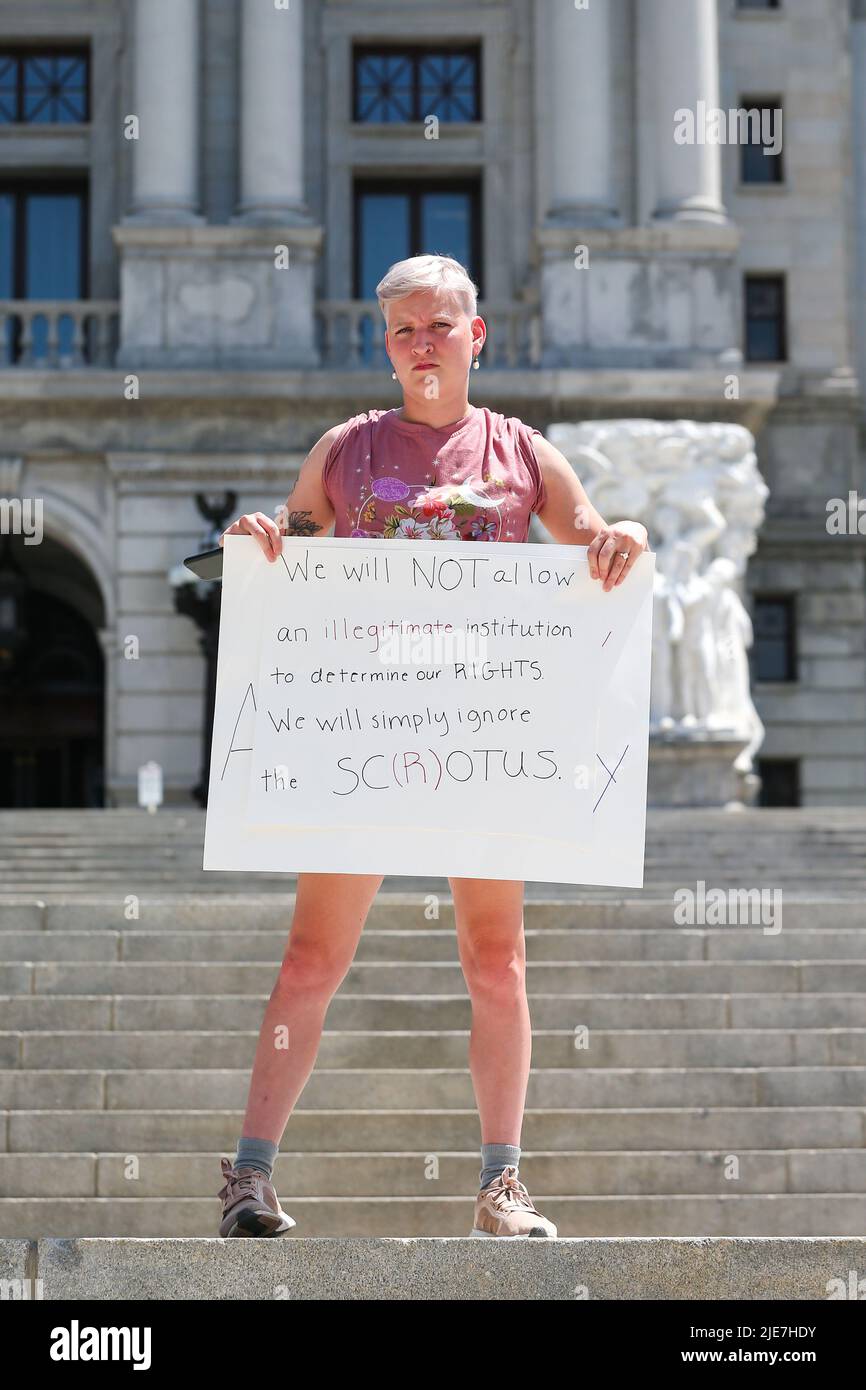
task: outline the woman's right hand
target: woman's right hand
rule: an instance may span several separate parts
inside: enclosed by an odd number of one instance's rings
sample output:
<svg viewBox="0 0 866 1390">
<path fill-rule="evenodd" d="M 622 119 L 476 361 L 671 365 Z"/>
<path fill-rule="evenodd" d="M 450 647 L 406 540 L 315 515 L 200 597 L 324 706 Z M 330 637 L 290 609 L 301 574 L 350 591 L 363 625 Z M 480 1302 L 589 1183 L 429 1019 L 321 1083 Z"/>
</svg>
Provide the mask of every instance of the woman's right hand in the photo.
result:
<svg viewBox="0 0 866 1390">
<path fill-rule="evenodd" d="M 242 516 L 222 533 L 218 543 L 222 547 L 226 535 L 247 534 L 254 536 L 269 561 L 274 562 L 282 553 L 282 535 L 274 519 L 260 511 Z"/>
</svg>

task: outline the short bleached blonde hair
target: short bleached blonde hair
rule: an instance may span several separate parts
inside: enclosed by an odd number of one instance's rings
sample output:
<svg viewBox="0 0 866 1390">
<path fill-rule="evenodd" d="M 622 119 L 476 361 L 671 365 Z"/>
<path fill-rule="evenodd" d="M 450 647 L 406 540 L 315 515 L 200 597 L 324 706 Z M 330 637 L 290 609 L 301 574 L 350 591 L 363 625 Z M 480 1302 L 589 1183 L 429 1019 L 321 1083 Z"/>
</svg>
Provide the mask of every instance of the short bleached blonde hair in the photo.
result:
<svg viewBox="0 0 866 1390">
<path fill-rule="evenodd" d="M 376 295 L 387 326 L 389 304 L 420 290 L 444 288 L 454 294 L 468 317 L 473 318 L 477 316 L 477 304 L 478 288 L 471 279 L 464 266 L 452 257 L 435 254 L 426 254 L 408 258 L 393 264 L 376 287 Z"/>
</svg>

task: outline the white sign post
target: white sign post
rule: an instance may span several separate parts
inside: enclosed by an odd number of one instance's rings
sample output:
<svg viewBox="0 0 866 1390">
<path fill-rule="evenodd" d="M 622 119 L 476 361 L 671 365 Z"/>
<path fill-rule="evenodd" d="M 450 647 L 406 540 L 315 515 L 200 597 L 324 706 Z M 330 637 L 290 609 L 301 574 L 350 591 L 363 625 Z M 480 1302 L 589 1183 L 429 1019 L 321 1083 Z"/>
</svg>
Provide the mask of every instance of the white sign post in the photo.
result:
<svg viewBox="0 0 866 1390">
<path fill-rule="evenodd" d="M 163 800 L 163 773 L 161 765 L 152 760 L 138 768 L 138 804 L 147 809 L 149 813 L 155 813 Z"/>
<path fill-rule="evenodd" d="M 641 554 L 625 582 L 607 593 L 589 577 L 585 546 L 544 545 L 284 537 L 282 557 L 269 563 L 252 536 L 228 536 L 225 542 L 215 713 L 203 866 L 205 870 L 369 873 L 410 876 L 467 877 L 642 887 L 644 860 L 654 554 Z"/>
</svg>

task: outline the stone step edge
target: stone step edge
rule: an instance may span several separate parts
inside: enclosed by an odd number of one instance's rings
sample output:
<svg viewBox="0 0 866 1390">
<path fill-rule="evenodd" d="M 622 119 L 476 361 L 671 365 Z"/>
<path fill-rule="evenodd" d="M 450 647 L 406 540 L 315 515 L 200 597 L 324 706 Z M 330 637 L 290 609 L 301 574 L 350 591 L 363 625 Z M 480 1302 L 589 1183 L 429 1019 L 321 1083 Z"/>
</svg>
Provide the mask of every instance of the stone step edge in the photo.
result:
<svg viewBox="0 0 866 1390">
<path fill-rule="evenodd" d="M 797 966 L 821 967 L 866 966 L 865 956 L 817 958 L 793 956 L 789 957 L 755 957 L 691 958 L 678 957 L 638 958 L 596 957 L 556 959 L 552 957 L 525 961 L 527 976 L 540 970 L 565 967 L 580 969 L 587 967 L 622 968 L 648 970 L 663 967 L 689 969 L 692 974 L 697 967 L 742 967 L 787 968 Z M 98 967 L 122 967 L 127 971 L 183 966 L 205 971 L 236 968 L 273 969 L 281 963 L 276 959 L 181 960 L 170 958 L 81 960 L 81 958 L 66 960 L 27 958 L 0 962 L 0 969 L 13 969 L 17 967 L 37 967 L 43 969 L 63 969 L 94 970 Z M 350 970 L 462 970 L 460 958 L 444 960 L 408 959 L 352 959 Z M 41 990 L 11 996 L 14 997 L 45 997 Z M 622 991 L 623 998 L 638 993 L 642 998 L 646 991 Z M 803 990 L 802 995 L 820 995 L 825 992 Z M 172 991 L 160 997 L 178 997 Z M 345 997 L 371 997 L 351 993 Z M 736 990 L 737 997 L 746 991 Z M 777 994 L 765 989 L 764 994 Z"/>
<path fill-rule="evenodd" d="M 520 1166 L 540 1158 L 571 1160 L 606 1158 L 626 1158 L 638 1160 L 662 1158 L 714 1158 L 728 1154 L 727 1147 L 704 1147 L 689 1149 L 561 1149 L 521 1148 Z M 339 1160 L 356 1158 L 383 1159 L 419 1159 L 428 1157 L 428 1148 L 325 1150 L 279 1148 L 277 1157 L 292 1161 L 321 1158 Z M 738 1146 L 737 1154 L 755 1157 L 802 1157 L 832 1155 L 859 1155 L 866 1161 L 866 1146 L 839 1145 L 829 1150 L 825 1147 L 787 1147 L 783 1149 Z M 53 1161 L 60 1159 L 127 1159 L 127 1149 L 103 1150 L 54 1150 L 0 1151 L 0 1160 L 26 1154 L 28 1159 L 37 1158 Z M 224 1148 L 211 1149 L 146 1151 L 149 1159 L 210 1161 L 226 1152 Z M 458 1149 L 441 1147 L 436 1152 L 437 1159 L 479 1159 L 479 1147 Z M 409 1112 L 356 1112 L 354 1114 L 396 1114 Z M 470 1112 L 447 1111 L 449 1114 Z"/>
<path fill-rule="evenodd" d="M 783 891 L 786 908 L 800 904 L 856 905 L 862 909 L 866 887 L 866 874 L 860 872 L 844 885 L 845 892 L 822 892 L 820 883 L 793 887 L 790 882 L 776 885 Z M 76 883 L 60 883 L 49 890 L 44 883 L 32 883 L 28 896 L 13 902 L 0 903 L 0 911 L 40 900 L 44 906 L 55 908 L 68 904 L 75 905 L 90 901 L 95 883 L 84 890 Z M 603 892 L 581 891 L 581 885 L 575 885 L 574 896 L 554 899 L 537 899 L 526 893 L 524 904 L 531 907 L 538 903 L 548 906 L 588 907 L 618 905 L 619 900 L 604 898 Z M 680 876 L 663 888 L 656 882 L 647 886 L 649 905 L 665 904 L 669 907 L 673 893 L 689 885 L 689 877 Z M 150 885 L 129 884 L 129 878 L 123 878 L 113 899 L 115 906 L 131 892 L 144 901 Z M 721 876 L 711 887 L 734 891 L 741 883 L 741 874 L 737 879 L 732 874 Z M 443 890 L 426 886 L 417 890 L 418 895 L 437 892 L 446 903 L 451 904 Z M 197 899 L 202 891 L 195 884 L 177 898 Z M 285 900 L 285 890 L 275 887 L 270 899 Z M 379 902 L 388 895 L 384 890 L 380 890 Z M 759 878 L 764 871 L 758 871 L 752 878 Z M 833 882 L 838 884 L 838 873 Z"/>
<path fill-rule="evenodd" d="M 852 1115 L 860 1112 L 866 1125 L 866 1104 L 855 1103 L 848 1105 L 818 1105 L 805 1107 L 799 1104 L 711 1106 L 525 1106 L 524 1116 L 555 1116 L 574 1121 L 586 1116 L 703 1117 L 707 1114 L 755 1117 L 803 1116 L 805 1110 L 811 1118 L 826 1114 Z M 24 1110 L 0 1108 L 0 1122 L 24 1116 L 31 1117 L 120 1118 L 162 1117 L 176 1122 L 179 1115 L 220 1117 L 235 1124 L 237 1114 L 243 1115 L 243 1110 L 230 1108 L 172 1109 L 147 1108 L 106 1110 L 89 1107 L 73 1108 L 52 1107 L 47 1109 L 31 1108 Z M 447 1118 L 479 1115 L 476 1107 L 436 1106 L 405 1108 L 357 1107 L 347 1108 L 331 1107 L 295 1108 L 292 1118 L 338 1117 L 350 1122 L 357 1117 L 416 1118 L 420 1115 Z M 0 1148 L 0 1153 L 17 1151 Z"/>
<path fill-rule="evenodd" d="M 628 956 L 549 958 L 544 957 L 525 961 L 528 981 L 543 968 L 660 967 L 750 967 L 796 968 L 807 966 L 828 970 L 840 966 L 866 966 L 866 955 L 857 956 L 827 955 L 814 956 L 714 957 L 660 956 L 656 958 Z M 159 956 L 128 959 L 101 956 L 93 958 L 77 955 L 73 957 L 47 956 L 43 958 L 26 957 L 0 961 L 0 969 L 33 968 L 49 969 L 123 967 L 164 969 L 169 966 L 186 969 L 278 969 L 280 958 L 232 958 L 204 960 L 197 958 Z M 426 958 L 382 959 L 374 957 L 351 961 L 351 969 L 372 967 L 377 970 L 459 970 L 461 962 L 456 958 L 430 959 Z M 38 989 L 32 992 L 12 989 L 0 998 L 63 997 L 112 997 L 109 990 L 88 996 L 76 993 L 63 996 Z M 784 992 L 775 989 L 741 990 L 736 987 L 722 992 L 732 998 L 751 993 L 774 997 Z M 653 992 L 641 989 L 620 991 L 621 998 L 652 996 Z M 799 997 L 825 997 L 831 991 L 820 989 L 799 991 Z M 347 992 L 343 998 L 374 998 L 372 991 Z M 414 990 L 383 996 L 392 998 L 419 997 Z M 184 997 L 171 991 L 158 991 L 154 997 Z M 672 997 L 674 991 L 658 991 L 653 997 Z M 712 997 L 702 991 L 684 991 L 702 998 Z M 150 996 L 132 990 L 127 997 L 142 998 Z M 233 997 L 256 997 L 249 992 L 241 992 Z M 530 998 L 540 997 L 538 991 L 530 990 Z M 217 997 L 232 997 L 229 993 L 219 991 Z M 216 997 L 196 993 L 194 997 Z"/>
<path fill-rule="evenodd" d="M 574 993 L 536 992 L 530 996 L 533 1001 L 551 999 L 582 1002 L 598 1000 L 631 1000 L 638 998 L 649 1001 L 668 1000 L 693 1000 L 708 1001 L 756 999 L 780 1001 L 803 1000 L 842 1001 L 863 1000 L 864 991 L 764 991 L 654 993 L 645 991 L 609 993 L 598 992 Z M 171 1000 L 176 1003 L 193 1001 L 214 1003 L 232 1000 L 268 1000 L 268 993 L 125 994 L 104 992 L 96 994 L 67 994 L 55 993 L 33 994 L 0 993 L 0 1005 L 22 1000 L 51 1000 L 58 1004 L 73 1001 L 136 1001 L 149 1002 Z M 466 993 L 420 993 L 380 994 L 365 992 L 361 994 L 337 994 L 341 1000 L 408 1003 L 436 1001 L 469 1003 Z M 86 1031 L 101 1032 L 118 1030 L 95 1029 Z M 773 964 L 773 962 L 758 961 L 754 964 Z M 658 965 L 665 962 L 644 962 Z"/>
<path fill-rule="evenodd" d="M 760 924 L 684 924 L 633 927 L 541 926 L 523 928 L 527 941 L 553 937 L 572 940 L 590 935 L 612 941 L 631 940 L 660 936 L 671 940 L 689 937 L 748 940 Z M 165 926 L 148 928 L 140 926 L 21 928 L 0 925 L 0 941 L 27 936 L 37 941 L 64 939 L 134 939 L 160 940 L 187 936 L 199 941 L 214 937 L 237 941 L 241 934 L 238 928 Z M 450 925 L 436 927 L 416 926 L 399 928 L 391 927 L 365 926 L 361 941 L 377 938 L 412 940 L 422 937 L 454 942 L 454 927 Z M 802 937 L 819 941 L 835 936 L 866 942 L 866 926 L 785 927 L 783 940 L 798 943 Z M 242 939 L 263 938 L 277 950 L 285 946 L 286 936 L 283 928 L 244 928 Z M 235 957 L 227 962 L 217 959 L 204 963 L 272 963 L 282 955 L 261 962 L 257 958 Z M 169 957 L 171 963 L 202 964 L 200 956 L 187 958 Z M 392 964 L 441 962 L 395 960 L 380 962 Z M 157 957 L 144 962 L 122 958 L 118 963 L 155 963 Z M 624 963 L 641 963 L 645 958 L 627 957 Z M 117 963 L 113 958 L 100 958 L 91 963 Z M 2 964 L 16 964 L 17 960 L 4 958 Z M 663 961 L 668 959 L 679 960 L 684 957 L 659 957 Z M 460 963 L 457 955 L 446 963 Z"/>
<path fill-rule="evenodd" d="M 866 1062 L 849 1063 L 799 1063 L 788 1065 L 773 1064 L 749 1066 L 724 1065 L 715 1067 L 691 1065 L 669 1066 L 614 1066 L 606 1064 L 595 1066 L 552 1066 L 530 1067 L 530 1075 L 547 1077 L 557 1075 L 599 1077 L 629 1075 L 648 1077 L 658 1074 L 667 1078 L 676 1073 L 687 1075 L 746 1073 L 760 1075 L 770 1072 L 781 1072 L 786 1078 L 793 1073 L 813 1072 L 824 1078 L 830 1072 L 866 1074 Z M 334 1067 L 322 1069 L 329 1077 L 365 1076 L 424 1079 L 435 1076 L 469 1076 L 469 1063 L 458 1066 L 413 1067 L 379 1066 Z M 82 1075 L 129 1078 L 129 1068 L 89 1066 L 85 1067 L 58 1067 L 34 1069 L 36 1075 L 59 1077 Z M 249 1076 L 250 1066 L 235 1067 L 184 1067 L 184 1073 L 189 1076 L 206 1077 L 219 1074 L 225 1078 Z M 134 1074 L 138 1077 L 175 1077 L 178 1069 L 170 1067 L 139 1067 Z M 24 1068 L 0 1068 L 0 1077 L 21 1075 Z"/>
<path fill-rule="evenodd" d="M 239 1252 L 234 1242 L 212 1238 L 87 1237 L 83 1238 L 0 1239 L 0 1265 L 6 1278 L 18 1282 L 20 1297 L 48 1300 L 94 1301 L 223 1299 L 230 1287 L 234 1298 L 312 1300 L 486 1300 L 654 1300 L 818 1300 L 858 1298 L 858 1281 L 866 1264 L 866 1236 L 649 1236 L 571 1237 L 537 1243 L 528 1261 L 526 1243 L 453 1237 L 297 1237 L 260 1244 L 244 1262 L 243 1279 L 237 1280 Z"/>
<path fill-rule="evenodd" d="M 186 891 L 137 894 L 141 906 L 178 905 L 186 906 L 194 903 L 205 911 L 209 907 L 270 905 L 276 897 L 288 908 L 296 897 L 295 892 L 252 892 L 241 895 L 230 892 L 214 893 L 191 889 Z M 76 895 L 75 906 L 106 906 L 122 911 L 125 894 L 104 892 Z M 389 890 L 384 886 L 379 891 L 376 902 L 386 901 L 388 906 L 417 908 L 421 891 Z M 45 901 L 45 895 L 34 892 L 0 893 L 0 908 L 18 906 L 36 906 Z M 669 903 L 669 894 L 648 892 L 639 898 L 615 898 L 602 900 L 606 907 L 627 906 L 655 901 Z M 552 894 L 546 897 L 533 897 L 529 905 L 545 907 L 561 905 L 575 906 L 574 900 Z M 851 900 L 845 897 L 832 898 L 819 894 L 804 900 L 815 905 L 824 905 L 837 901 L 843 904 Z M 437 895 L 453 907 L 453 900 L 448 890 Z"/>
<path fill-rule="evenodd" d="M 561 1198 L 720 1197 L 837 1197 L 866 1198 L 866 1187 L 843 1187 L 844 1172 L 837 1181 L 817 1178 L 811 1183 L 765 1189 L 757 1172 L 758 1186 L 746 1187 L 735 1195 L 718 1188 L 681 1186 L 688 1176 L 700 1177 L 704 1164 L 717 1164 L 726 1156 L 725 1148 L 706 1150 L 611 1150 L 546 1152 L 525 1150 L 521 1156 L 521 1176 L 535 1172 L 534 1189 L 547 1195 L 538 1180 L 537 1160 L 548 1157 L 559 1170 L 561 1162 L 577 1168 L 573 1181 L 585 1190 L 558 1193 Z M 396 1151 L 281 1151 L 273 1180 L 293 1201 L 334 1198 L 363 1200 L 380 1194 L 363 1191 L 364 1177 L 352 1182 L 352 1174 L 361 1165 L 374 1166 L 377 1176 L 392 1174 L 396 1182 L 406 1164 L 422 1168 L 428 1153 Z M 206 1195 L 200 1182 L 193 1187 L 174 1180 L 169 1191 L 137 1192 L 134 1198 L 112 1191 L 111 1165 L 122 1166 L 129 1154 L 120 1151 L 96 1154 L 39 1151 L 27 1154 L 28 1166 L 38 1162 L 45 1168 L 56 1167 L 60 1161 L 81 1160 L 68 1180 L 100 1185 L 101 1191 L 74 1192 L 56 1190 L 53 1180 L 51 1192 L 0 1193 L 0 1210 L 8 1210 L 15 1201 L 117 1199 L 125 1200 L 199 1199 Z M 150 1182 L 169 1179 L 172 1164 L 182 1163 L 186 1182 L 191 1183 L 190 1164 L 196 1161 L 209 1180 L 220 1176 L 219 1162 L 223 1156 L 234 1162 L 234 1148 L 213 1153 L 147 1154 Z M 756 1163 L 787 1165 L 789 1160 L 866 1159 L 862 1149 L 844 1148 L 782 1151 L 738 1148 L 738 1154 Z M 473 1183 L 481 1164 L 478 1151 L 442 1151 L 436 1157 L 451 1164 L 451 1177 L 436 1181 L 439 1197 L 466 1197 L 466 1186 L 457 1190 L 462 1169 L 472 1174 L 467 1183 Z M 632 1170 L 632 1162 L 654 1169 L 652 1186 L 632 1191 L 621 1169 Z M 328 1180 L 321 1183 L 322 1190 L 298 1192 L 298 1179 L 311 1186 L 310 1166 L 320 1165 L 323 1157 L 332 1161 Z M 616 1192 L 595 1190 L 594 1173 L 596 1159 L 605 1164 L 605 1175 L 620 1175 Z M 426 1200 L 430 1184 L 418 1177 L 418 1192 L 392 1195 Z M 664 1186 L 662 1178 L 679 1181 L 675 1191 Z M 674 1167 L 673 1178 L 655 1169 Z M 589 1170 L 581 1160 L 594 1160 Z"/>
<path fill-rule="evenodd" d="M 176 1041 L 192 1041 L 203 1037 L 214 1038 L 251 1039 L 259 1037 L 259 1029 L 244 1029 L 21 1029 L 0 1030 L 0 1041 L 9 1038 L 101 1038 L 121 1036 L 137 1040 L 148 1038 L 170 1038 Z M 789 1025 L 784 1027 L 712 1028 L 593 1028 L 594 1035 L 609 1038 L 624 1036 L 691 1038 L 695 1036 L 712 1035 L 719 1037 L 750 1035 L 830 1035 L 866 1033 L 866 1026 L 848 1025 L 822 1026 L 806 1029 Z M 322 1038 L 347 1038 L 352 1040 L 388 1038 L 466 1038 L 470 1033 L 470 1028 L 416 1029 L 351 1029 L 327 1028 L 322 1030 Z M 533 1039 L 544 1037 L 573 1037 L 572 1028 L 533 1028 Z"/>
<path fill-rule="evenodd" d="M 697 1193 L 573 1194 L 553 1192 L 544 1192 L 544 1202 L 555 1201 L 572 1205 L 596 1203 L 603 1204 L 624 1203 L 698 1202 L 731 1205 L 787 1200 L 851 1202 L 862 1202 L 866 1210 L 866 1192 L 783 1192 Z M 141 1196 L 11 1197 L 0 1197 L 0 1213 L 22 1203 L 49 1208 L 55 1202 L 69 1207 L 73 1204 L 118 1205 L 130 1209 L 136 1206 L 170 1202 L 187 1203 L 209 1209 L 213 1209 L 213 1196 L 200 1194 L 193 1196 L 180 1194 L 169 1196 Z M 331 1203 L 348 1206 L 353 1204 L 400 1205 L 458 1205 L 472 1200 L 472 1194 L 422 1194 L 416 1195 L 341 1195 L 325 1194 L 290 1198 L 292 1206 L 320 1206 Z"/>
<path fill-rule="evenodd" d="M 620 901 L 576 892 L 574 896 L 542 900 L 524 896 L 524 909 L 548 912 L 606 910 L 632 914 L 635 910 L 656 915 L 670 911 L 674 894 L 689 886 L 689 880 L 680 878 L 638 905 L 634 900 L 624 905 Z M 866 891 L 866 873 L 846 885 L 843 893 L 816 895 L 814 887 L 799 896 L 796 890 L 784 884 L 775 886 L 784 894 L 784 911 L 799 912 L 801 908 L 813 915 L 834 911 L 862 912 Z M 26 899 L 0 904 L 0 913 L 4 914 L 69 909 L 103 912 L 105 901 L 94 906 L 90 895 L 79 891 L 75 885 L 60 885 L 51 893 L 43 888 Z M 435 887 L 419 891 L 412 906 L 391 903 L 385 895 L 375 901 L 375 910 L 393 912 L 417 912 L 424 896 L 438 893 Z M 113 901 L 113 910 L 118 916 L 123 910 L 123 899 L 132 894 L 145 903 L 145 893 L 142 886 L 124 881 Z M 742 879 L 736 880 L 733 875 L 707 887 L 707 893 L 717 888 L 731 894 L 743 887 Z M 283 894 L 274 892 L 269 904 L 277 904 L 281 917 L 291 917 L 292 903 L 287 905 Z M 261 897 L 249 908 L 256 915 L 268 909 L 267 899 Z M 453 911 L 453 902 L 441 891 L 439 895 L 443 910 Z M 187 896 L 190 903 L 197 903 L 199 896 L 194 887 Z M 169 906 L 180 909 L 186 906 L 179 897 Z"/>
<path fill-rule="evenodd" d="M 701 1146 L 690 1149 L 564 1149 L 522 1148 L 520 1162 L 522 1168 L 541 1159 L 564 1163 L 629 1161 L 637 1164 L 679 1161 L 701 1164 L 725 1157 L 729 1150 L 724 1147 Z M 348 1164 L 357 1160 L 384 1163 L 423 1162 L 430 1157 L 428 1148 L 415 1149 L 403 1147 L 384 1150 L 279 1149 L 277 1158 L 285 1160 L 280 1170 L 290 1176 L 294 1165 L 302 1165 L 326 1159 L 336 1164 Z M 761 1147 L 741 1147 L 737 1148 L 738 1157 L 780 1161 L 833 1158 L 859 1158 L 866 1164 L 866 1147 L 841 1144 L 832 1148 L 792 1147 L 781 1150 Z M 83 1160 L 91 1164 L 123 1162 L 128 1158 L 128 1150 L 44 1150 L 25 1151 L 27 1160 L 56 1164 L 65 1160 Z M 163 1150 L 147 1153 L 148 1162 L 165 1164 L 198 1162 L 212 1164 L 224 1155 L 233 1159 L 236 1151 L 233 1145 L 229 1154 L 224 1148 L 181 1151 Z M 479 1164 L 479 1148 L 439 1148 L 435 1154 L 439 1162 Z M 0 1151 L 0 1161 L 22 1158 L 22 1151 Z M 571 1194 L 576 1195 L 665 1195 L 659 1192 L 611 1194 Z M 809 1195 L 809 1189 L 797 1189 L 780 1195 Z M 849 1195 L 866 1195 L 862 1192 L 843 1189 Z M 707 1192 L 681 1195 L 724 1195 Z M 767 1195 L 747 1191 L 745 1195 Z"/>
</svg>

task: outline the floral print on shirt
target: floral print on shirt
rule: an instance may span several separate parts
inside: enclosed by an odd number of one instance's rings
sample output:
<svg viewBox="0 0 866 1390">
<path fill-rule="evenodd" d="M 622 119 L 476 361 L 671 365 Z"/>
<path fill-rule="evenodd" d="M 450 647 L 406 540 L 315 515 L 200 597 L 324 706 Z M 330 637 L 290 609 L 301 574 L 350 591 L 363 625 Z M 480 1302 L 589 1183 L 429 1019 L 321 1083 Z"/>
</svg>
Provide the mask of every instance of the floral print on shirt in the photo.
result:
<svg viewBox="0 0 866 1390">
<path fill-rule="evenodd" d="M 481 493 L 469 483 L 455 483 L 439 486 L 426 484 L 411 485 L 396 477 L 386 476 L 372 480 L 371 493 L 363 499 L 357 513 L 347 512 L 351 537 L 447 540 L 498 540 L 504 524 L 501 510 L 506 482 L 500 478 L 485 479 L 485 493 Z M 377 517 L 377 500 L 388 504 L 390 508 L 384 518 L 381 532 L 367 530 L 363 524 L 371 525 Z M 412 502 L 408 500 L 412 491 L 417 494 Z"/>
</svg>

